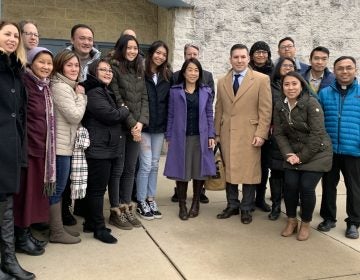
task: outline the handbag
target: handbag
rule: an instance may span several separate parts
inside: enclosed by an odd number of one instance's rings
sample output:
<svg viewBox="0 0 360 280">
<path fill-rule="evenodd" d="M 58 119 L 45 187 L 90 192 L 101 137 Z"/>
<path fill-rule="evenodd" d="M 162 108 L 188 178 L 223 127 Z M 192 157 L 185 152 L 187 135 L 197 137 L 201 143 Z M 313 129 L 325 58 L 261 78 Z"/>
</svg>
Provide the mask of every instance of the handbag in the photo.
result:
<svg viewBox="0 0 360 280">
<path fill-rule="evenodd" d="M 214 151 L 215 161 L 216 171 L 216 175 L 211 176 L 206 180 L 205 181 L 204 186 L 206 190 L 210 190 L 215 191 L 224 190 L 226 185 L 225 174 L 225 169 L 224 162 L 221 151 L 221 147 L 219 143 L 215 146 Z"/>
</svg>

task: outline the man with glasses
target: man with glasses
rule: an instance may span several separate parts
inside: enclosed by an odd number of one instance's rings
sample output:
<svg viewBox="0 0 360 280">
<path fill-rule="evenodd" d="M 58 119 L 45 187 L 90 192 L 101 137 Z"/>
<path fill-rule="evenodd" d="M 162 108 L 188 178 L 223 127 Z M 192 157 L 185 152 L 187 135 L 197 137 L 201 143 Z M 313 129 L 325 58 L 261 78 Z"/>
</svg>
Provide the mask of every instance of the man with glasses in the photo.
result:
<svg viewBox="0 0 360 280">
<path fill-rule="evenodd" d="M 38 46 L 39 42 L 39 35 L 37 27 L 37 25 L 34 21 L 28 20 L 24 20 L 19 23 L 22 38 L 24 46 L 27 52 L 32 49 Z"/>
<path fill-rule="evenodd" d="M 298 58 L 296 58 L 296 49 L 294 40 L 290 37 L 285 37 L 280 40 L 278 44 L 278 53 L 280 57 L 289 58 L 293 59 L 294 60 L 296 64 L 296 68 L 298 72 L 302 73 L 310 66 L 304 63 L 300 62 Z"/>
<path fill-rule="evenodd" d="M 318 225 L 318 229 L 325 232 L 329 231 L 336 226 L 336 209 L 337 187 L 340 177 L 340 171 L 343 175 L 346 189 L 347 189 L 346 204 L 346 211 L 348 216 L 345 220 L 347 227 L 345 233 L 345 237 L 352 239 L 359 238 L 358 228 L 360 224 L 360 132 L 360 101 L 359 97 L 360 87 L 356 78 L 357 67 L 355 59 L 350 56 L 341 56 L 335 60 L 334 65 L 335 81 L 329 86 L 321 90 L 318 95 L 324 112 L 325 126 L 327 131 L 331 138 L 333 147 L 333 161 L 332 168 L 329 172 L 324 174 L 322 181 L 322 198 L 320 214 L 324 221 Z"/>
<path fill-rule="evenodd" d="M 78 24 L 73 26 L 71 30 L 71 43 L 73 44 L 66 48 L 73 51 L 78 55 L 80 59 L 81 69 L 81 74 L 80 81 L 86 80 L 86 76 L 88 71 L 88 67 L 94 60 L 99 59 L 101 55 L 100 51 L 94 48 L 94 33 L 92 29 L 88 25 L 82 24 Z"/>
<path fill-rule="evenodd" d="M 186 44 L 184 47 L 184 60 L 191 59 L 189 58 L 194 58 L 199 59 L 199 50 L 200 50 L 198 46 L 194 44 Z M 203 70 L 201 83 L 202 83 L 209 86 L 212 90 L 213 96 L 213 98 L 215 94 L 214 85 L 214 81 L 212 73 L 205 70 Z M 200 202 L 203 203 L 209 203 L 209 199 L 208 198 L 205 194 L 205 190 L 203 187 L 200 197 Z M 174 189 L 174 194 L 171 198 L 172 203 L 173 202 L 178 202 L 178 195 L 177 197 L 176 186 Z M 176 71 L 173 76 L 174 85 L 175 84 L 177 84 L 179 72 L 181 71 Z"/>
<path fill-rule="evenodd" d="M 329 60 L 329 51 L 326 47 L 318 46 L 311 51 L 309 60 L 310 64 L 306 70 L 302 74 L 305 79 L 308 83 L 312 91 L 312 92 L 316 93 L 320 90 L 332 84 L 335 78 L 334 74 L 327 68 L 327 64 Z"/>
</svg>

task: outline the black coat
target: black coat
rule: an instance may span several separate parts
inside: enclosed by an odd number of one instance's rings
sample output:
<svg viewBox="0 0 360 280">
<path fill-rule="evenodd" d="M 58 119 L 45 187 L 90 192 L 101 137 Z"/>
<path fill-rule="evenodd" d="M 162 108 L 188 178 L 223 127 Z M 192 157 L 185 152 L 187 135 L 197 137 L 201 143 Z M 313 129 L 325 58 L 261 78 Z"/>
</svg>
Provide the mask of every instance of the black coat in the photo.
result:
<svg viewBox="0 0 360 280">
<path fill-rule="evenodd" d="M 87 105 L 84 117 L 82 121 L 83 126 L 88 130 L 90 138 L 90 145 L 86 151 L 86 158 L 103 159 L 109 159 L 118 157 L 124 151 L 125 143 L 125 133 L 122 127 L 129 114 L 129 110 L 124 106 L 118 108 L 115 102 L 115 96 L 106 86 L 94 77 L 88 74 L 86 81 L 81 84 L 85 87 L 87 98 Z"/>
<path fill-rule="evenodd" d="M 148 126 L 143 129 L 144 132 L 153 133 L 163 133 L 166 131 L 167 123 L 168 110 L 169 92 L 171 84 L 170 80 L 166 81 L 161 75 L 159 75 L 156 86 L 152 78 L 145 77 L 145 79 L 148 96 L 149 108 L 149 122 Z"/>
<path fill-rule="evenodd" d="M 22 66 L 14 54 L 8 55 L 0 51 L 0 139 L 0 193 L 15 193 L 19 191 L 20 173 L 21 167 L 26 165 L 26 160 L 27 156 L 26 151 L 26 118 L 27 96 L 25 89 L 21 80 Z"/>
</svg>

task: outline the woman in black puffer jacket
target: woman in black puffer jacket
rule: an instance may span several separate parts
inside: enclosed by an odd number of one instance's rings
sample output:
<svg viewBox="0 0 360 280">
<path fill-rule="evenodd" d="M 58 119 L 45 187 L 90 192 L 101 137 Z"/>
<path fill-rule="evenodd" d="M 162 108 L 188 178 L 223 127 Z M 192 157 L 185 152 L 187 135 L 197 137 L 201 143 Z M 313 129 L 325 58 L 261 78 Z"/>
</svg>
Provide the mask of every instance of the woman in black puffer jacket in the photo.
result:
<svg viewBox="0 0 360 280">
<path fill-rule="evenodd" d="M 90 145 L 86 152 L 86 157 L 88 165 L 88 183 L 87 192 L 85 198 L 86 210 L 84 227 L 84 231 L 94 231 L 94 237 L 105 243 L 116 243 L 117 241 L 110 233 L 109 229 L 105 227 L 103 212 L 103 197 L 105 193 L 107 185 L 111 176 L 120 178 L 124 163 L 125 139 L 125 133 L 123 130 L 123 125 L 130 112 L 126 106 L 117 106 L 115 100 L 115 96 L 108 88 L 113 76 L 113 74 L 110 64 L 104 59 L 94 61 L 89 67 L 89 73 L 86 81 L 82 83 L 85 88 L 88 101 L 84 117 L 82 121 L 83 126 L 88 129 L 90 140 Z"/>
</svg>

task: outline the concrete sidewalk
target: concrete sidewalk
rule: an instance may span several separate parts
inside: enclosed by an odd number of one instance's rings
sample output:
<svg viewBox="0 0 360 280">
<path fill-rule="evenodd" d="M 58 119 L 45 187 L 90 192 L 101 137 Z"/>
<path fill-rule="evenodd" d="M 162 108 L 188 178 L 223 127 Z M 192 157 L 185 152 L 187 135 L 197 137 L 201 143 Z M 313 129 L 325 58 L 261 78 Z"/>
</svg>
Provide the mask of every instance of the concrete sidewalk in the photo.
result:
<svg viewBox="0 0 360 280">
<path fill-rule="evenodd" d="M 210 279 L 272 280 L 293 279 L 325 279 L 348 280 L 360 279 L 360 240 L 351 240 L 344 237 L 345 227 L 345 209 L 346 191 L 342 182 L 338 190 L 338 220 L 336 228 L 327 233 L 318 232 L 316 228 L 321 219 L 319 215 L 321 196 L 321 186 L 317 187 L 317 205 L 312 224 L 313 228 L 309 240 L 304 242 L 297 241 L 295 235 L 288 238 L 281 237 L 280 232 L 287 221 L 284 213 L 278 221 L 269 221 L 266 213 L 255 210 L 253 222 L 249 225 L 241 224 L 239 215 L 225 220 L 217 220 L 216 215 L 226 206 L 225 191 L 207 193 L 211 203 L 201 205 L 201 212 L 198 218 L 182 221 L 178 218 L 178 205 L 169 201 L 173 191 L 174 183 L 159 175 L 157 203 L 164 217 L 159 220 L 148 221 L 142 220 L 144 227 L 126 231 L 109 226 L 119 241 L 116 245 L 108 245 L 94 239 L 91 234 L 82 233 L 82 219 L 78 217 L 78 224 L 72 228 L 81 231 L 82 243 L 73 245 L 48 244 L 44 255 L 34 257 L 21 254 L 17 255 L 22 267 L 35 273 L 38 279 L 78 279 L 98 279 L 187 279 L 191 280 Z M 109 214 L 108 198 L 104 213 L 107 221 Z M 161 158 L 160 174 L 162 173 L 165 157 Z M 188 203 L 192 196 L 190 187 Z M 268 189 L 267 197 L 268 203 L 270 194 Z"/>
</svg>

